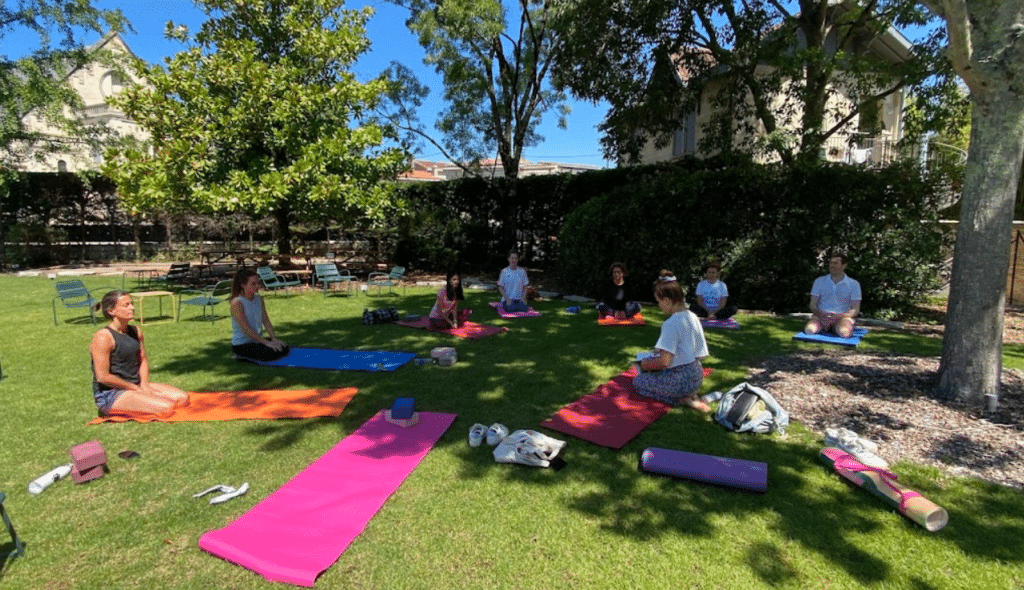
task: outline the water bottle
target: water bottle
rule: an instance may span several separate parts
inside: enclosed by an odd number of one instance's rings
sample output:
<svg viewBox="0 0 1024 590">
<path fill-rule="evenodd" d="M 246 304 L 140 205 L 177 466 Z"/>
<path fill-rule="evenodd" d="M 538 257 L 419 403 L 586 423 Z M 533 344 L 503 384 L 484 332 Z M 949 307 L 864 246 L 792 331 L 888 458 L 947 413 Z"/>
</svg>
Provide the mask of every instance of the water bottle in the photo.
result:
<svg viewBox="0 0 1024 590">
<path fill-rule="evenodd" d="M 701 398 L 704 403 L 711 403 L 717 401 L 723 397 L 723 393 L 719 391 L 712 391 Z"/>
<path fill-rule="evenodd" d="M 62 478 L 66 477 L 71 473 L 72 465 L 69 463 L 58 467 L 34 480 L 28 484 L 28 491 L 32 494 L 39 494 L 46 488 Z"/>
</svg>

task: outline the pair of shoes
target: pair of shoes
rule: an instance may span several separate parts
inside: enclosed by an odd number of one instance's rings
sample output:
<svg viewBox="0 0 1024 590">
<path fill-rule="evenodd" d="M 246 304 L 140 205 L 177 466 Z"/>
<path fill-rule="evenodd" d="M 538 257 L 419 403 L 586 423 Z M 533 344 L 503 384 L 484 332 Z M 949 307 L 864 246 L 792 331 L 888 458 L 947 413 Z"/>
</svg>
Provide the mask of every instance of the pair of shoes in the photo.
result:
<svg viewBox="0 0 1024 590">
<path fill-rule="evenodd" d="M 468 437 L 468 442 L 471 447 L 479 447 L 485 439 L 488 445 L 493 446 L 497 445 L 508 436 L 508 429 L 504 425 L 497 423 L 492 424 L 489 428 L 483 424 L 477 423 L 471 427 Z"/>
<path fill-rule="evenodd" d="M 889 465 L 885 460 L 874 453 L 878 448 L 874 442 L 861 438 L 855 433 L 847 429 L 826 429 L 825 445 L 831 447 L 837 447 L 853 456 L 862 463 L 870 467 L 881 469 L 888 469 Z"/>
</svg>

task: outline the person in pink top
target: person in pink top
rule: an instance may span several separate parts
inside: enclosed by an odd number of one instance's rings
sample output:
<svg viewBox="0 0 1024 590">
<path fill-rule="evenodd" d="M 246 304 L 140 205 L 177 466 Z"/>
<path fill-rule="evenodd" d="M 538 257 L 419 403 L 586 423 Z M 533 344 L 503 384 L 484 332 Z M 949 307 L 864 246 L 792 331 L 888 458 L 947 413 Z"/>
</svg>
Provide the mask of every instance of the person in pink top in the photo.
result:
<svg viewBox="0 0 1024 590">
<path fill-rule="evenodd" d="M 454 328 L 464 324 L 472 314 L 472 309 L 458 310 L 459 302 L 465 299 L 463 289 L 461 285 L 461 277 L 459 273 L 454 271 L 448 271 L 446 281 L 446 285 L 440 288 L 437 295 L 437 299 L 430 313 L 429 320 L 431 329 L 442 330 Z"/>
</svg>

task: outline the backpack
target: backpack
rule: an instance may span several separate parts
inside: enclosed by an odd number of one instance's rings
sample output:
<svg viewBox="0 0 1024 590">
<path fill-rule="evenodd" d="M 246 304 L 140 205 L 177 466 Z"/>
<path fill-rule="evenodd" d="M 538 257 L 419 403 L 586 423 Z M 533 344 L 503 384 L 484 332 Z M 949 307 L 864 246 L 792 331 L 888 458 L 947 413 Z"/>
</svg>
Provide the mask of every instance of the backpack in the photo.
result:
<svg viewBox="0 0 1024 590">
<path fill-rule="evenodd" d="M 394 322 L 399 320 L 399 315 L 396 308 L 392 306 L 392 307 L 378 309 L 374 310 L 364 309 L 362 321 L 364 324 L 369 325 Z"/>
<path fill-rule="evenodd" d="M 716 412 L 715 420 L 729 430 L 738 432 L 768 433 L 777 430 L 782 436 L 789 421 L 789 415 L 767 391 L 743 382 L 724 394 Z"/>
</svg>

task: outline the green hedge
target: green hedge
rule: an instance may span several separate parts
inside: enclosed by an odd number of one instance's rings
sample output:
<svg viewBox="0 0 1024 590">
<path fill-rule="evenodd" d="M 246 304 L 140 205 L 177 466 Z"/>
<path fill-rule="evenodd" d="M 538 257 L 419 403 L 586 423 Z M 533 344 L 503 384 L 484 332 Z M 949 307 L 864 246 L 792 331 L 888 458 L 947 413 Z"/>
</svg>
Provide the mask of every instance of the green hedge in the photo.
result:
<svg viewBox="0 0 1024 590">
<path fill-rule="evenodd" d="M 826 272 L 825 254 L 832 249 L 846 250 L 850 257 L 848 273 L 860 281 L 864 291 L 864 312 L 888 317 L 938 286 L 938 272 L 947 251 L 949 236 L 937 230 L 937 186 L 920 176 L 913 164 L 898 164 L 878 171 L 842 165 L 822 165 L 803 168 L 741 163 L 701 169 L 681 167 L 644 176 L 634 185 L 619 187 L 586 203 L 569 216 L 559 237 L 558 266 L 560 279 L 576 292 L 596 294 L 612 260 L 626 263 L 638 284 L 651 283 L 661 267 L 674 270 L 691 292 L 701 276 L 702 265 L 709 259 L 721 259 L 732 302 L 746 308 L 785 312 L 806 310 L 813 278 Z"/>
</svg>

